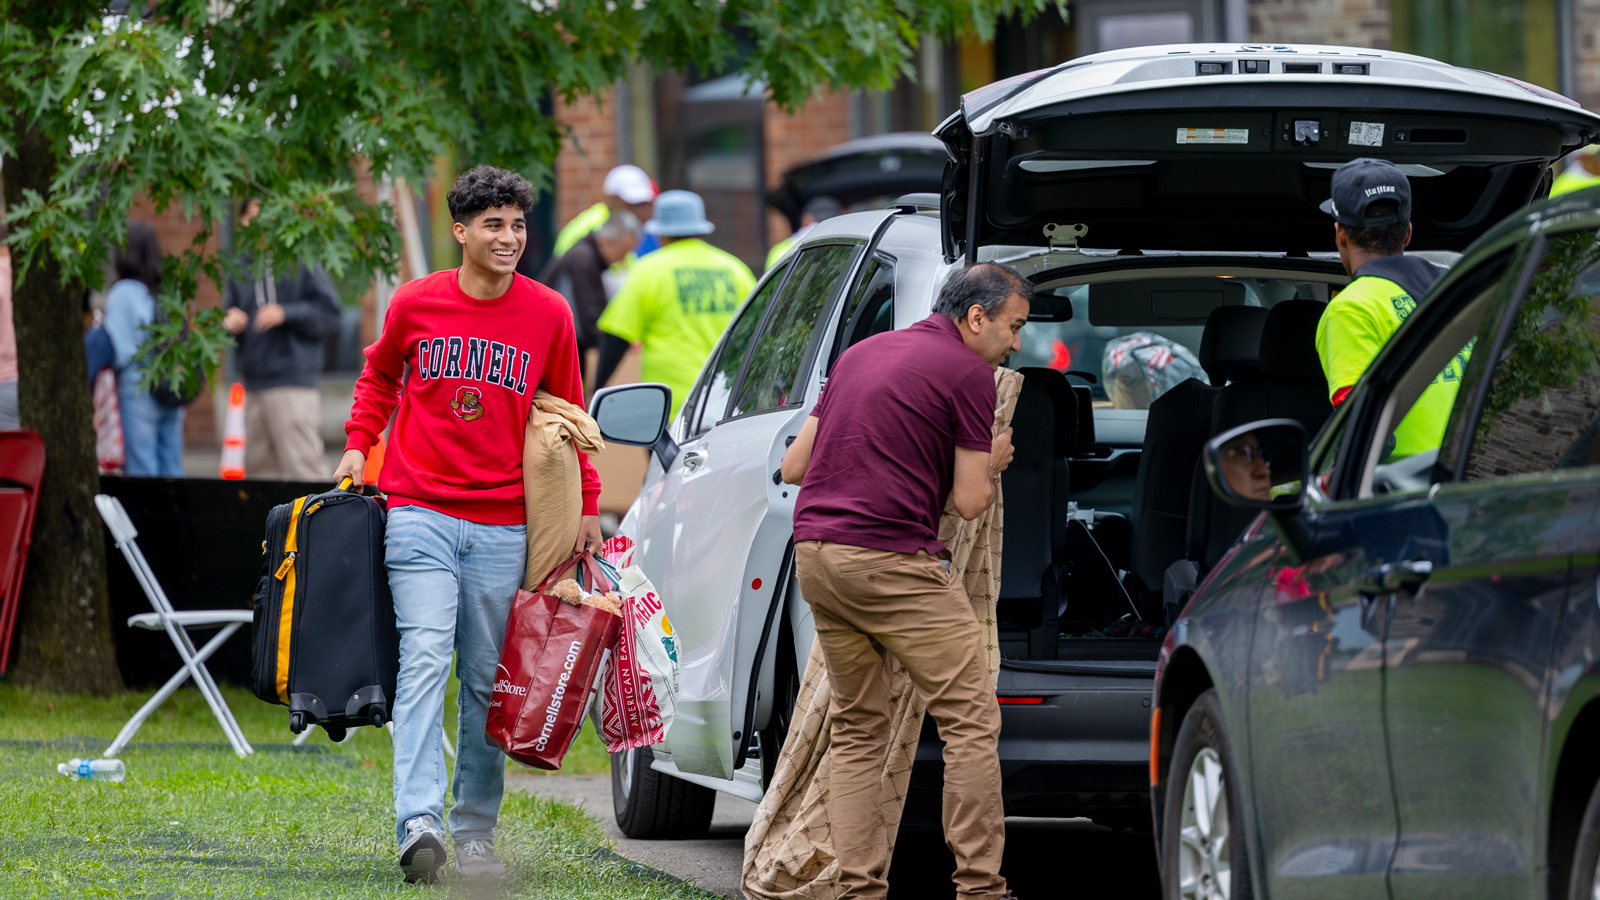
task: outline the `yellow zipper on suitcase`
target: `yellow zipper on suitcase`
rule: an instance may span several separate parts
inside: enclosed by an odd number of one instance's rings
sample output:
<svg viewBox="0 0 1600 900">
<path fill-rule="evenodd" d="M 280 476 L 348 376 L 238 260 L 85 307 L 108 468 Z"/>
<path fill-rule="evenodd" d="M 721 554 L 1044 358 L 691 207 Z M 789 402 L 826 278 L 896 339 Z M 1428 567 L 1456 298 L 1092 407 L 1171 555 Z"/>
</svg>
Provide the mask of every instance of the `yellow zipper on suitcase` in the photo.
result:
<svg viewBox="0 0 1600 900">
<path fill-rule="evenodd" d="M 285 559 L 276 572 L 275 577 L 284 582 L 279 620 L 279 631 L 277 648 L 276 687 L 280 701 L 285 705 L 289 705 L 288 678 L 290 659 L 293 612 L 296 584 L 295 560 L 297 555 L 297 528 L 307 497 L 301 497 L 294 501 L 290 523 L 285 540 Z"/>
</svg>

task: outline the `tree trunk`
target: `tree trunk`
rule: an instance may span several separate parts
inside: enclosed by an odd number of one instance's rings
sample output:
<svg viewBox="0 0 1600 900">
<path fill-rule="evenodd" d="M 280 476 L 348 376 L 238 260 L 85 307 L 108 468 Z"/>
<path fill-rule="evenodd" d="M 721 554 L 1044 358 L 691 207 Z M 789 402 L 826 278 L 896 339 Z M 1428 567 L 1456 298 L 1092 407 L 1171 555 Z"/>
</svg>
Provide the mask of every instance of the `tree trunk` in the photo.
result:
<svg viewBox="0 0 1600 900">
<path fill-rule="evenodd" d="M 92 500 L 99 484 L 92 420 L 92 397 L 86 374 L 81 310 L 84 286 L 75 280 L 62 284 L 58 265 L 45 253 L 39 253 L 23 282 L 14 289 L 13 317 L 18 349 L 20 418 L 23 427 L 37 431 L 45 446 L 46 462 L 17 622 L 18 634 L 9 676 L 15 682 L 55 690 L 104 694 L 122 689 L 110 628 L 103 527 Z M 3 183 L 9 206 L 29 187 L 46 196 L 59 161 L 39 131 L 24 132 L 15 156 L 5 162 Z"/>
</svg>

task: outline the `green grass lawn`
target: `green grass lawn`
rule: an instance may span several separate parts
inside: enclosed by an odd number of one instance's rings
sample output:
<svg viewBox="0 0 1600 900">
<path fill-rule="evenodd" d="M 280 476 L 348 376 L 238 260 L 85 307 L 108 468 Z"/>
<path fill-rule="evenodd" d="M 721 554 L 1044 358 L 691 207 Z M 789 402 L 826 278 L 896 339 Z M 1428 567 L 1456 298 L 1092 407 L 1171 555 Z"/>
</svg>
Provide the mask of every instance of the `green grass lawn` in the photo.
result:
<svg viewBox="0 0 1600 900">
<path fill-rule="evenodd" d="M 0 823 L 0 897 L 365 897 L 418 896 L 537 898 L 702 898 L 709 895 L 628 862 L 612 853 L 598 824 L 573 806 L 507 791 L 496 846 L 511 873 L 505 884 L 487 894 L 476 886 L 446 882 L 432 887 L 404 885 L 395 862 L 389 736 L 370 728 L 355 729 L 343 745 L 330 744 L 320 731 L 304 748 L 291 747 L 286 709 L 261 702 L 242 689 L 224 688 L 229 704 L 256 753 L 243 761 L 232 753 L 198 691 L 187 687 L 168 700 L 120 757 L 128 768 L 123 784 L 74 782 L 56 773 L 56 765 L 72 757 L 97 756 L 148 694 L 93 698 L 37 692 L 0 683 Z M 590 729 L 568 754 L 566 773 L 606 772 L 606 754 Z"/>
</svg>

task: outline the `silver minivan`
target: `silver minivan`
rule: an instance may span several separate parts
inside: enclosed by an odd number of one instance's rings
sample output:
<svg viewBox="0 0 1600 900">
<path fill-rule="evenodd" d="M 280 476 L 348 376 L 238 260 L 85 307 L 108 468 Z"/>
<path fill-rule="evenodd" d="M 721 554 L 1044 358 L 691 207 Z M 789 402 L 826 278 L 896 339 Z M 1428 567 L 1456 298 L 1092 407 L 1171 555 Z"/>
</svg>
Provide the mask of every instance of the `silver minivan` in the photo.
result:
<svg viewBox="0 0 1600 900">
<path fill-rule="evenodd" d="M 824 221 L 759 283 L 720 341 L 678 415 L 668 423 L 664 386 L 634 385 L 602 390 L 591 407 L 608 440 L 653 448 L 648 477 L 620 528 L 640 543 L 639 560 L 663 595 L 680 638 L 681 700 L 667 743 L 612 759 L 616 821 L 630 837 L 689 837 L 707 830 L 716 790 L 759 800 L 784 738 L 812 638 L 811 616 L 793 575 L 791 516 L 799 491 L 776 474 L 839 353 L 865 337 L 922 320 L 949 271 L 973 261 L 1005 260 L 1031 278 L 1037 293 L 1021 351 L 1007 363 L 1026 377 L 1014 422 L 1017 459 L 1004 477 L 1004 552 L 999 617 L 1003 658 L 997 689 L 1004 719 L 1000 750 L 1008 815 L 1089 817 L 1108 826 L 1149 829 L 1151 685 L 1166 628 L 1242 525 L 1193 478 L 1202 444 L 1217 428 L 1212 401 L 1223 382 L 1261 378 L 1259 418 L 1297 417 L 1314 433 L 1329 409 L 1311 334 L 1320 307 L 1347 282 L 1322 203 L 1334 168 L 1357 156 L 1387 157 L 1409 174 L 1414 194 L 1412 251 L 1447 265 L 1494 222 L 1548 193 L 1556 161 L 1600 136 L 1600 119 L 1538 86 L 1397 52 L 1328 46 L 1195 44 L 1138 48 L 1089 56 L 973 91 L 935 133 L 949 153 L 941 194 L 906 195 L 891 208 Z M 937 820 L 942 773 L 938 738 L 929 720 L 913 774 L 906 821 Z"/>
</svg>

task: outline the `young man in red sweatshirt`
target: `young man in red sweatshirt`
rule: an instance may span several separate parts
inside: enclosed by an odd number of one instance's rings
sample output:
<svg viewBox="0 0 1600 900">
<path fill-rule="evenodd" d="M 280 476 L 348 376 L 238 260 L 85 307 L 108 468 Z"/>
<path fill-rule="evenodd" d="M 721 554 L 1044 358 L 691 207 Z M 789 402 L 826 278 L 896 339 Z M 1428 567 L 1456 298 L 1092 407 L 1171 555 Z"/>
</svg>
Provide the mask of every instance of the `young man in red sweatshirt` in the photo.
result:
<svg viewBox="0 0 1600 900">
<path fill-rule="evenodd" d="M 346 449 L 335 476 L 361 482 L 366 453 L 395 416 L 379 487 L 388 497 L 386 564 L 401 638 L 399 682 L 394 705 L 394 791 L 401 866 L 407 881 L 432 881 L 445 862 L 443 795 L 446 772 L 442 741 L 443 702 L 453 657 L 461 685 L 451 827 L 458 871 L 464 878 L 504 878 L 505 870 L 493 852 L 494 829 L 504 789 L 504 757 L 482 734 L 510 606 L 524 574 L 526 532 L 522 464 L 523 435 L 535 392 L 539 387 L 582 407 L 585 401 L 571 309 L 561 295 L 514 272 L 526 242 L 525 215 L 535 200 L 530 183 L 513 172 L 481 166 L 458 177 L 447 196 L 455 237 L 463 247 L 463 265 L 403 284 L 393 295 L 379 340 L 366 350 L 367 362 L 355 388 Z M 600 478 L 581 451 L 583 507 L 577 548 L 598 548 L 601 541 L 597 512 Z"/>
</svg>

